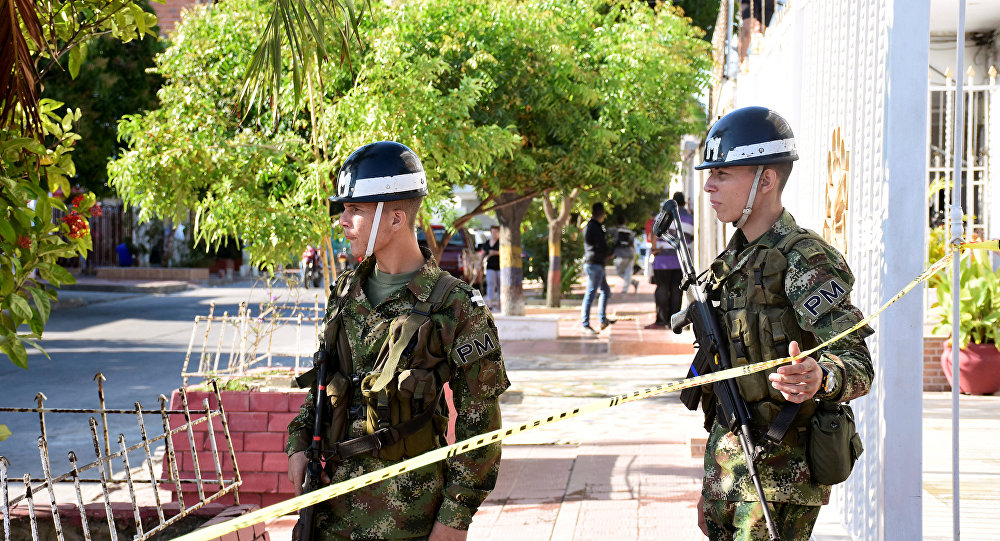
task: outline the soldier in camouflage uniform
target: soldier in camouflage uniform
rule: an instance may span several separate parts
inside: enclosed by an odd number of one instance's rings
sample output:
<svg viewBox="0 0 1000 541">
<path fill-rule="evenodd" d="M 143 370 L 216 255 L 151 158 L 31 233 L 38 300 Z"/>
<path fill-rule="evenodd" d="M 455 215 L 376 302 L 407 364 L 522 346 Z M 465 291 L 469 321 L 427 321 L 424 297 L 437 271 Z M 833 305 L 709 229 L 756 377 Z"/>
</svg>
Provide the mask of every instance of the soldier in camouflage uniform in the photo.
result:
<svg viewBox="0 0 1000 541">
<path fill-rule="evenodd" d="M 359 439 L 372 432 L 371 415 L 375 408 L 364 397 L 373 380 L 365 376 L 384 370 L 393 340 L 398 340 L 406 317 L 434 294 L 435 285 L 445 275 L 427 249 L 418 246 L 414 229 L 414 216 L 427 192 L 425 175 L 416 155 L 401 143 L 381 142 L 362 147 L 349 157 L 341 169 L 337 196 L 330 199 L 346 204 L 340 221 L 355 256 L 367 256 L 354 272 L 342 274 L 329 300 L 326 327 L 338 316 L 345 338 L 336 347 L 328 343 L 337 340 L 324 331 L 322 347 L 350 357 L 354 371 L 343 381 L 352 380 L 345 397 L 339 397 L 335 380 L 326 386 L 332 403 L 345 398 L 348 404 L 343 433 L 329 436 L 337 440 Z M 420 398 L 436 410 L 426 429 L 393 445 L 339 459 L 327 460 L 326 470 L 332 483 L 342 482 L 443 445 L 448 411 L 439 387 L 449 382 L 457 412 L 456 435 L 460 440 L 501 427 L 498 397 L 509 385 L 494 322 L 477 290 L 456 279 L 414 334 L 402 355 L 389 388 L 402 397 L 405 385 L 416 373 L 419 387 L 391 407 L 394 415 Z M 465 539 L 474 513 L 496 484 L 501 451 L 499 442 L 398 476 L 319 504 L 316 510 L 315 530 L 322 540 L 359 539 Z M 315 408 L 311 390 L 298 416 L 288 426 L 289 475 L 297 490 L 302 486 L 306 450 L 312 438 Z M 323 444 L 325 449 L 337 449 L 335 441 Z"/>
<path fill-rule="evenodd" d="M 712 170 L 704 188 L 720 221 L 731 222 L 738 228 L 724 252 L 713 262 L 710 298 L 719 301 L 721 331 L 728 334 L 732 362 L 735 367 L 800 353 L 854 326 L 864 316 L 849 300 L 854 278 L 842 255 L 819 236 L 799 227 L 781 203 L 781 193 L 797 155 L 792 131 L 782 117 L 761 106 L 737 109 L 718 120 L 707 135 L 704 162 L 696 168 Z M 814 481 L 807 457 L 808 425 L 819 401 L 844 402 L 868 394 L 874 373 L 864 338 L 873 332 L 867 325 L 817 354 L 771 370 L 738 378 L 739 391 L 751 411 L 751 426 L 759 451 L 755 463 L 781 539 L 808 541 L 821 505 L 828 503 L 831 487 Z M 713 540 L 727 539 L 753 540 L 768 539 L 762 509 L 747 470 L 747 460 L 738 438 L 719 422 L 711 386 L 706 386 L 702 404 L 709 433 L 699 520 L 702 531 Z M 777 436 L 765 437 L 780 415 L 786 418 Z"/>
</svg>

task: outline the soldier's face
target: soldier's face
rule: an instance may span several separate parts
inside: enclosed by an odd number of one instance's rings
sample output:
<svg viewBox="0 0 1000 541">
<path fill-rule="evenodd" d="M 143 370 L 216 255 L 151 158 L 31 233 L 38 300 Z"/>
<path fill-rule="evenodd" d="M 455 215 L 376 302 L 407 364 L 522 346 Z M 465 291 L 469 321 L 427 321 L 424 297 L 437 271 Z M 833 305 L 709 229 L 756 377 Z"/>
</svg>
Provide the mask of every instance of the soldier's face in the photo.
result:
<svg viewBox="0 0 1000 541">
<path fill-rule="evenodd" d="M 711 205 L 717 216 L 718 220 L 725 222 L 733 222 L 739 219 L 746 204 L 756 171 L 756 166 L 735 166 L 731 167 L 717 168 L 710 169 L 710 174 L 703 189 L 709 194 Z"/>
<path fill-rule="evenodd" d="M 363 257 L 369 241 L 369 236 L 374 219 L 377 203 L 346 203 L 339 222 L 343 228 L 347 239 L 350 243 L 351 254 L 357 257 Z M 383 210 L 383 218 L 385 215 L 385 210 Z"/>
</svg>

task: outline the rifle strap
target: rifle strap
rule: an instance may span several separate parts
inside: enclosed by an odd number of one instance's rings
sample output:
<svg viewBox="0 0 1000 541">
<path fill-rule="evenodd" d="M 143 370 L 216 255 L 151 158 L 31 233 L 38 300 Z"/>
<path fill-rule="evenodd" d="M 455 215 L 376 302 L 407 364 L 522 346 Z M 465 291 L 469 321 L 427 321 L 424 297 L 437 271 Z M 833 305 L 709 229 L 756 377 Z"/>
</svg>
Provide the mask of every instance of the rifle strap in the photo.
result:
<svg viewBox="0 0 1000 541">
<path fill-rule="evenodd" d="M 394 444 L 418 431 L 431 421 L 436 410 L 435 406 L 443 395 L 443 389 L 437 393 L 437 399 L 416 416 L 399 424 L 377 430 L 373 433 L 331 445 L 329 450 L 324 451 L 325 460 L 341 461 L 360 454 L 375 451 L 377 456 L 380 449 Z"/>
<path fill-rule="evenodd" d="M 769 427 L 764 437 L 769 443 L 778 444 L 783 441 L 792 423 L 803 404 L 790 402 L 783 405 L 775 419 Z"/>
</svg>

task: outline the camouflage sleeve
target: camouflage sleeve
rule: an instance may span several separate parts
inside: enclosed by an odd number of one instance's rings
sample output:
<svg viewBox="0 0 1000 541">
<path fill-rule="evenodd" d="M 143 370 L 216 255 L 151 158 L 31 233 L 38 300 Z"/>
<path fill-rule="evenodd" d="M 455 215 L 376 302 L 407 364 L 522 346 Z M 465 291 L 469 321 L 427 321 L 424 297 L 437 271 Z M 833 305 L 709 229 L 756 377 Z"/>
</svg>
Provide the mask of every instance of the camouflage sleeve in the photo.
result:
<svg viewBox="0 0 1000 541">
<path fill-rule="evenodd" d="M 864 318 L 860 310 L 851 303 L 850 299 L 854 278 L 845 260 L 835 249 L 816 240 L 798 242 L 788 256 L 788 269 L 785 280 L 785 288 L 790 302 L 794 307 L 799 325 L 804 329 L 813 333 L 820 344 L 853 327 Z M 821 350 L 815 357 L 820 364 L 833 370 L 837 377 L 837 385 L 832 393 L 820 397 L 828 400 L 842 402 L 866 395 L 870 390 L 874 372 L 869 351 L 864 339 L 875 332 L 866 325 Z"/>
<path fill-rule="evenodd" d="M 452 367 L 451 385 L 457 416 L 455 432 L 458 441 L 500 428 L 502 424 L 498 398 L 509 386 L 495 324 L 488 310 L 480 305 L 481 300 L 471 301 L 472 294 L 471 288 L 463 287 L 456 291 L 456 328 L 449 361 Z M 436 520 L 447 526 L 459 529 L 468 529 L 476 510 L 494 488 L 499 470 L 501 445 L 496 443 L 448 459 L 447 463 L 443 502 L 438 512 Z"/>
<path fill-rule="evenodd" d="M 315 395 L 311 389 L 307 394 L 298 414 L 289 424 L 287 428 L 289 436 L 286 448 L 286 453 L 289 457 L 297 452 L 304 451 L 308 448 L 313 432 L 313 426 L 315 418 Z"/>
</svg>

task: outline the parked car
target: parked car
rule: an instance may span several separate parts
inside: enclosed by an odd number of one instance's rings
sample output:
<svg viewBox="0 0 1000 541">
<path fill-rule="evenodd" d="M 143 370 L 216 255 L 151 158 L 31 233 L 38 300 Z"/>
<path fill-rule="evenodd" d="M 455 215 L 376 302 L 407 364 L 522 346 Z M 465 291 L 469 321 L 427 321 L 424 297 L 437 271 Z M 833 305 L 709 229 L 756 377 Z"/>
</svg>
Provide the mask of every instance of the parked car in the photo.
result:
<svg viewBox="0 0 1000 541">
<path fill-rule="evenodd" d="M 479 256 L 473 236 L 464 227 L 460 229 L 452 235 L 444 249 L 438 261 L 440 267 L 454 276 L 462 279 L 471 284 L 476 285 L 477 279 L 477 268 Z M 432 226 L 436 239 L 439 243 L 444 237 L 445 226 L 436 224 Z M 425 234 L 422 228 L 417 228 L 417 242 L 422 246 L 427 246 Z"/>
</svg>

